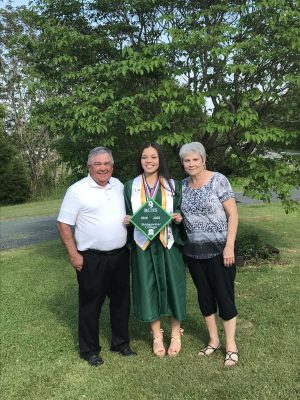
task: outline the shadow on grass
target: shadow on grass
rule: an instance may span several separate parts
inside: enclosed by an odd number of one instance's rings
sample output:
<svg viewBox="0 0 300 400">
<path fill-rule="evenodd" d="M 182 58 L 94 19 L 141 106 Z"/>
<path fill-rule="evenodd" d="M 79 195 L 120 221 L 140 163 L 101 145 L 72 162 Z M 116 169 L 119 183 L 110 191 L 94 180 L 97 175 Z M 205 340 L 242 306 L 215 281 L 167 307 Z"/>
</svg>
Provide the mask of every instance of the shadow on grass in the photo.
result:
<svg viewBox="0 0 300 400">
<path fill-rule="evenodd" d="M 75 347 L 78 347 L 77 327 L 78 315 L 78 302 L 77 285 L 74 277 L 74 283 L 64 283 L 63 287 L 59 287 L 53 296 L 53 297 L 48 300 L 47 307 L 59 322 L 61 324 L 67 326 L 73 341 Z"/>
<path fill-rule="evenodd" d="M 50 289 L 50 295 L 45 298 L 45 305 L 58 321 L 59 325 L 66 326 L 76 350 L 78 350 L 78 339 L 77 335 L 78 323 L 78 286 L 75 272 L 70 265 L 68 259 L 66 252 L 60 241 L 42 243 L 30 249 L 37 255 L 43 253 L 48 260 L 49 264 L 45 272 L 49 282 L 52 286 Z M 187 272 L 187 315 L 185 321 L 182 322 L 182 326 L 185 331 L 185 335 L 192 337 L 192 341 L 204 343 L 207 339 L 207 334 L 203 319 L 198 308 L 197 293 L 188 271 Z M 145 322 L 137 321 L 133 314 L 133 307 L 131 304 L 131 310 L 129 324 L 130 340 L 133 342 L 144 342 L 147 346 L 151 346 L 152 341 L 149 324 Z M 109 310 L 109 299 L 107 298 L 102 308 L 100 320 L 100 333 L 101 345 L 105 348 L 110 345 L 111 332 Z M 170 339 L 170 334 L 169 317 L 163 317 L 162 324 L 166 338 Z M 196 308 L 197 312 L 196 317 L 188 311 Z M 35 254 L 30 255 L 35 257 Z"/>
<path fill-rule="evenodd" d="M 281 246 L 285 243 L 282 243 L 281 231 L 280 229 L 271 231 L 269 227 L 265 227 L 265 229 L 263 226 L 256 224 L 254 227 L 252 223 L 241 222 L 239 225 L 237 238 L 242 234 L 255 234 L 259 236 L 262 240 L 271 245 L 276 246 L 281 245 Z"/>
</svg>

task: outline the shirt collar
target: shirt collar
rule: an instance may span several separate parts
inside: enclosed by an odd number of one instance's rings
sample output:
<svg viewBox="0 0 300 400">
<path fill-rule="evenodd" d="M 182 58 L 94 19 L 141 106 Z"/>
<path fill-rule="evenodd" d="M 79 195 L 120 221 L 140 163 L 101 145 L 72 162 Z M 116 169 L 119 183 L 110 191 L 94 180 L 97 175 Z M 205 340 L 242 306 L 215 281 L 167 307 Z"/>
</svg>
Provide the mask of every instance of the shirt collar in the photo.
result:
<svg viewBox="0 0 300 400">
<path fill-rule="evenodd" d="M 91 187 L 103 189 L 106 189 L 112 187 L 113 185 L 112 179 L 111 178 L 105 186 L 103 186 L 99 185 L 98 183 L 94 181 L 94 179 L 89 175 L 91 174 L 88 174 L 87 179 Z"/>
</svg>

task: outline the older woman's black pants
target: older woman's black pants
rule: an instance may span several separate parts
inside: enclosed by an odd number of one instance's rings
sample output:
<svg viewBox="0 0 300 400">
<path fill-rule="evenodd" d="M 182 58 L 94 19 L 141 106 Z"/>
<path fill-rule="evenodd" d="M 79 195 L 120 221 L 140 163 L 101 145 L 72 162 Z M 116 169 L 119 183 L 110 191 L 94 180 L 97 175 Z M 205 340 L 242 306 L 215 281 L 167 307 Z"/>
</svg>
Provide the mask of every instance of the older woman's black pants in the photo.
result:
<svg viewBox="0 0 300 400">
<path fill-rule="evenodd" d="M 82 357 L 86 358 L 95 353 L 99 353 L 101 348 L 99 342 L 99 320 L 102 306 L 106 297 L 110 299 L 111 350 L 120 350 L 129 344 L 128 324 L 130 307 L 130 286 L 129 251 L 125 247 L 119 251 L 103 253 L 92 250 L 80 252 L 84 259 L 83 267 L 81 272 L 77 272 L 77 276 L 79 287 L 79 321 L 78 326 L 79 348 Z"/>
<path fill-rule="evenodd" d="M 234 282 L 236 271 L 236 266 L 229 267 L 225 267 L 223 261 L 223 255 L 221 254 L 210 259 L 195 259 L 185 256 L 185 260 L 187 264 L 194 283 L 197 289 L 198 295 L 198 301 L 201 312 L 203 316 L 209 316 L 216 313 L 219 309 L 219 316 L 224 320 L 229 320 L 237 316 L 237 311 L 235 303 L 234 288 Z"/>
</svg>

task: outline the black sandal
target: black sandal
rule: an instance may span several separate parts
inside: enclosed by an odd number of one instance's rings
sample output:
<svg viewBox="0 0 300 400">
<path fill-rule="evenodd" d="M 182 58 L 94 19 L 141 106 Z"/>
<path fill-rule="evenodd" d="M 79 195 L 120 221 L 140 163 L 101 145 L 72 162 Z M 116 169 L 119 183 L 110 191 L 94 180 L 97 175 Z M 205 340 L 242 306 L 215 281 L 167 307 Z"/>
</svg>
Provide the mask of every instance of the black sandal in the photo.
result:
<svg viewBox="0 0 300 400">
<path fill-rule="evenodd" d="M 230 367 L 235 366 L 238 362 L 239 358 L 238 354 L 238 350 L 236 351 L 227 351 L 225 355 L 224 364 L 225 366 Z M 228 365 L 225 363 L 228 361 L 232 361 L 233 363 Z M 236 358 L 232 358 L 233 355 Z"/>
<path fill-rule="evenodd" d="M 221 348 L 221 342 L 218 343 L 220 344 L 216 347 L 210 346 L 212 345 L 207 345 L 204 349 L 200 350 L 198 354 L 200 356 L 208 356 L 212 354 Z M 210 352 L 208 351 L 213 350 Z"/>
</svg>

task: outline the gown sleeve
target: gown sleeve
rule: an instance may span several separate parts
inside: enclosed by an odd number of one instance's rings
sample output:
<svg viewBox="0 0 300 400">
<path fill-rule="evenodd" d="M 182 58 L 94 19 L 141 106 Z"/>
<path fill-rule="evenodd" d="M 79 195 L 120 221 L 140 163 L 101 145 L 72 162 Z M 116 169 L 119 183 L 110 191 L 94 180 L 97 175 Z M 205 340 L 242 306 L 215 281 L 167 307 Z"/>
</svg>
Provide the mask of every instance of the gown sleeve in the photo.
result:
<svg viewBox="0 0 300 400">
<path fill-rule="evenodd" d="M 127 215 L 131 215 L 133 214 L 132 209 L 131 201 L 132 183 L 133 182 L 132 180 L 127 182 L 124 185 L 124 197 L 125 201 L 126 213 Z"/>
<path fill-rule="evenodd" d="M 130 215 L 131 216 L 133 214 L 131 200 L 132 186 L 133 180 L 129 181 L 124 184 L 124 195 L 126 211 L 126 215 Z M 134 243 L 133 234 L 134 228 L 132 224 L 127 227 L 127 246 L 130 250 L 131 249 Z"/>
<path fill-rule="evenodd" d="M 187 237 L 183 222 L 179 223 L 181 224 L 176 224 L 176 223 L 172 221 L 172 230 L 175 242 L 179 245 L 183 246 L 186 242 L 187 241 Z M 174 213 L 178 213 L 183 214 L 181 213 L 181 209 L 182 191 L 181 182 L 177 181 L 175 181 L 175 191 L 173 207 Z"/>
</svg>

